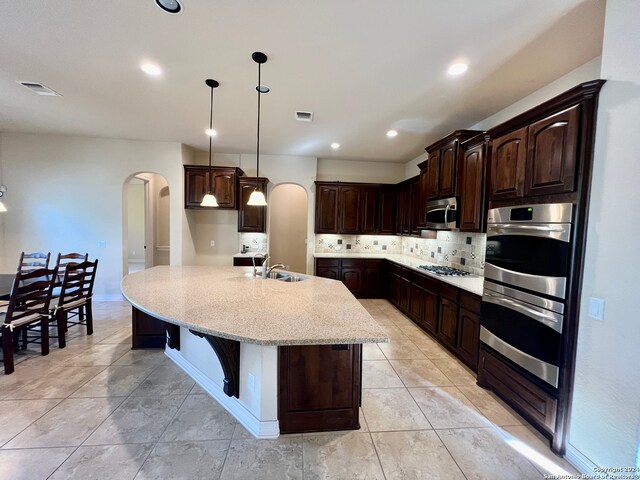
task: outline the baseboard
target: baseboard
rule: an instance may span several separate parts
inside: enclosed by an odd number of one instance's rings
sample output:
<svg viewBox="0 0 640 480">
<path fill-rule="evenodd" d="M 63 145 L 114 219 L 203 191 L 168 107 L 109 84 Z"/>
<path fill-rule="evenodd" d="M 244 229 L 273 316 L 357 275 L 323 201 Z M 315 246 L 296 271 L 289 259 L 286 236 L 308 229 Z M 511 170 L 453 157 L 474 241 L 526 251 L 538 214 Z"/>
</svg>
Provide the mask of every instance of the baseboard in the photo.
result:
<svg viewBox="0 0 640 480">
<path fill-rule="evenodd" d="M 121 301 L 125 301 L 125 299 L 122 294 L 104 294 L 100 295 L 94 295 L 92 296 L 92 300 L 98 302 L 106 302 Z"/>
<path fill-rule="evenodd" d="M 575 447 L 569 443 L 567 443 L 565 454 L 565 459 L 573 466 L 582 474 L 589 475 L 593 475 L 597 467 L 594 463 Z"/>
<path fill-rule="evenodd" d="M 139 264 L 144 264 L 145 262 L 145 260 L 143 259 L 128 259 L 128 263 Z"/>
<path fill-rule="evenodd" d="M 250 412 L 234 397 L 230 397 L 225 394 L 221 387 L 214 382 L 189 362 L 178 352 L 172 349 L 166 348 L 164 353 L 194 380 L 208 393 L 215 399 L 255 437 L 261 439 L 273 439 L 279 437 L 279 425 L 278 421 L 260 421 Z"/>
</svg>

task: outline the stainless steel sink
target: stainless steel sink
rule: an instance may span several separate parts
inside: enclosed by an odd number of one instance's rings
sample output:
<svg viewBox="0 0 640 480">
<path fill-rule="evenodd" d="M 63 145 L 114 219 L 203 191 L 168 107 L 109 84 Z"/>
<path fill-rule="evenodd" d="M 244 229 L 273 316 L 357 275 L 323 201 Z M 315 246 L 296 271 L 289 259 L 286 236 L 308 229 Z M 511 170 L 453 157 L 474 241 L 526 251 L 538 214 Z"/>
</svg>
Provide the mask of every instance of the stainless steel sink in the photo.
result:
<svg viewBox="0 0 640 480">
<path fill-rule="evenodd" d="M 273 279 L 279 279 L 279 280 L 290 277 L 290 274 L 276 271 L 273 271 L 268 274 L 268 278 Z"/>
<path fill-rule="evenodd" d="M 308 279 L 308 277 L 304 276 L 287 273 L 280 272 L 276 271 L 269 272 L 268 278 L 278 280 L 284 282 L 289 282 L 289 283 L 302 281 Z"/>
</svg>

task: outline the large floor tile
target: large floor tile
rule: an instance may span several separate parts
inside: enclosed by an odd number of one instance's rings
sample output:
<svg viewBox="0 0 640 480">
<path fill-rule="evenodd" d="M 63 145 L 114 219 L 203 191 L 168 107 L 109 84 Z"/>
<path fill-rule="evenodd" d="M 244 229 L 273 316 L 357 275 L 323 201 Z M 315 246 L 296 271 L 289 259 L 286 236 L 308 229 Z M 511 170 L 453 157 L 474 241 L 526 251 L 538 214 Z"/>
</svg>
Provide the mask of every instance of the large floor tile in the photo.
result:
<svg viewBox="0 0 640 480">
<path fill-rule="evenodd" d="M 43 480 L 48 479 L 53 472 L 74 452 L 75 447 L 64 447 L 62 448 L 52 448 L 9 450 L 0 450 L 0 478 L 10 480 Z"/>
<path fill-rule="evenodd" d="M 160 439 L 161 442 L 174 441 L 199 441 L 204 440 L 231 439 L 237 422 L 219 403 L 208 395 L 189 395 L 186 399 Z"/>
<path fill-rule="evenodd" d="M 437 435 L 434 431 L 416 431 L 412 432 L 387 432 L 373 433 L 372 437 L 387 480 L 465 480 L 464 476 L 447 450 Z"/>
<path fill-rule="evenodd" d="M 5 399 L 31 399 L 54 398 L 66 398 L 83 385 L 102 371 L 106 367 L 60 367 L 53 370 L 49 371 L 47 375 L 37 380 L 14 391 L 5 397 Z"/>
<path fill-rule="evenodd" d="M 176 413 L 185 399 L 183 395 L 173 395 L 160 397 L 129 397 L 108 417 L 84 443 L 86 445 L 97 445 L 127 443 L 145 443 L 157 441 L 163 433 L 165 429 Z"/>
<path fill-rule="evenodd" d="M 438 387 L 436 388 L 421 388 L 409 389 L 411 394 L 433 427 L 434 429 L 476 427 L 490 426 L 491 424 L 459 390 L 455 387 Z"/>
<path fill-rule="evenodd" d="M 174 364 L 158 365 L 131 395 L 137 396 L 155 396 L 188 394 L 195 384 L 195 381 L 190 378 L 187 374 Z"/>
<path fill-rule="evenodd" d="M 502 401 L 489 391 L 485 390 L 475 384 L 474 386 L 459 386 L 461 391 L 482 413 L 486 418 L 496 425 L 500 426 L 517 425 L 522 425 L 526 422 L 515 412 Z"/>
<path fill-rule="evenodd" d="M 110 365 L 116 361 L 131 349 L 131 345 L 119 344 L 99 344 L 92 346 L 91 350 L 80 354 L 67 360 L 66 364 L 74 366 L 106 366 Z"/>
<path fill-rule="evenodd" d="M 170 362 L 170 361 L 162 350 L 133 350 L 126 353 L 116 361 L 112 365 L 128 365 L 151 366 L 156 366 L 166 362 Z"/>
<path fill-rule="evenodd" d="M 382 352 L 377 344 L 363 344 L 363 360 L 385 360 L 386 358 Z"/>
<path fill-rule="evenodd" d="M 67 399 L 63 401 L 6 444 L 2 448 L 25 448 L 59 446 L 79 446 L 120 404 L 125 399 L 117 397 Z"/>
<path fill-rule="evenodd" d="M 379 345 L 386 358 L 390 360 L 395 359 L 427 359 L 426 355 L 412 342 L 408 341 L 397 342 L 393 342 Z"/>
<path fill-rule="evenodd" d="M 395 342 L 399 341 L 406 342 L 408 339 L 404 333 L 396 326 L 389 326 L 381 325 L 381 327 L 385 333 L 389 338 L 391 342 Z"/>
<path fill-rule="evenodd" d="M 434 363 L 427 359 L 418 359 L 416 360 L 389 360 L 392 366 L 399 376 L 406 387 L 420 387 L 443 386 L 452 386 L 453 384 L 444 373 L 436 367 Z"/>
<path fill-rule="evenodd" d="M 457 360 L 453 358 L 432 358 L 433 363 L 457 386 L 472 385 L 476 385 L 476 376 L 470 370 L 465 367 Z"/>
<path fill-rule="evenodd" d="M 309 480 L 324 479 L 378 479 L 383 480 L 384 476 L 369 433 L 349 432 L 351 433 L 335 433 L 328 435 L 305 435 L 303 439 L 304 478 Z"/>
<path fill-rule="evenodd" d="M 118 330 L 113 334 L 108 336 L 103 340 L 100 341 L 101 344 L 125 344 L 131 346 L 132 342 L 132 331 L 130 327 L 125 327 Z"/>
<path fill-rule="evenodd" d="M 121 396 L 127 396 L 133 392 L 151 372 L 152 367 L 146 366 L 109 366 L 73 393 L 70 397 L 98 397 Z"/>
<path fill-rule="evenodd" d="M 481 480 L 498 478 L 525 480 L 538 480 L 542 477 L 539 471 L 520 453 L 507 444 L 496 428 L 490 427 L 488 428 L 472 428 L 445 430 L 438 430 L 437 433 L 468 480 Z"/>
<path fill-rule="evenodd" d="M 134 479 L 138 480 L 163 480 L 167 479 L 176 480 L 217 480 L 220 476 L 229 446 L 230 440 L 216 440 L 212 441 L 161 443 L 157 444 L 145 462 L 140 471 Z"/>
<path fill-rule="evenodd" d="M 362 361 L 362 385 L 364 389 L 373 388 L 384 388 L 403 387 L 404 385 L 390 364 L 387 360 L 374 360 L 370 361 Z"/>
<path fill-rule="evenodd" d="M 406 388 L 395 388 L 393 389 L 369 389 L 363 391 L 363 398 L 362 409 L 367 422 L 368 427 L 371 432 L 382 431 L 411 430 L 430 429 L 431 426 L 422 412 L 411 396 Z"/>
<path fill-rule="evenodd" d="M 50 478 L 50 480 L 85 480 L 89 479 L 112 480 L 126 480 L 133 479 L 150 452 L 152 444 L 143 445 L 118 445 L 79 447 Z"/>
<path fill-rule="evenodd" d="M 14 400 L 0 401 L 0 446 L 1 446 L 30 425 L 39 418 L 56 406 L 62 400 L 56 399 L 44 399 L 40 400 Z"/>
<path fill-rule="evenodd" d="M 275 440 L 240 439 L 231 442 L 220 480 L 244 480 L 248 479 L 257 480 L 277 480 L 302 479 L 302 435 L 279 438 Z"/>
</svg>

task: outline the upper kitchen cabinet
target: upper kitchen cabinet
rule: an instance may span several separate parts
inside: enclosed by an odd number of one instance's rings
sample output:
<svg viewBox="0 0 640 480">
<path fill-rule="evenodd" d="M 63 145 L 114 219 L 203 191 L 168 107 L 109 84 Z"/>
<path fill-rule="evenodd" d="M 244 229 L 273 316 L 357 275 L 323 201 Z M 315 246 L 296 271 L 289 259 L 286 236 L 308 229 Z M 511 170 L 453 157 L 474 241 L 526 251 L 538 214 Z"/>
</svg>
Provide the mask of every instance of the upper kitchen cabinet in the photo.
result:
<svg viewBox="0 0 640 480">
<path fill-rule="evenodd" d="M 315 233 L 342 234 L 373 234 L 380 233 L 381 213 L 381 189 L 385 189 L 385 195 L 388 185 L 332 182 L 316 182 L 316 208 Z M 389 228 L 393 220 L 392 213 L 388 210 L 393 207 L 394 198 L 385 197 L 384 214 L 385 229 Z"/>
<path fill-rule="evenodd" d="M 599 80 L 584 83 L 488 131 L 491 141 L 491 156 L 489 178 L 489 200 L 492 208 L 504 205 L 538 202 L 573 201 L 582 179 L 591 173 L 583 170 L 583 165 L 590 169 L 584 160 L 592 154 L 595 124 L 595 98 L 604 82 Z M 548 195 L 554 195 L 556 199 L 549 199 Z"/>
<path fill-rule="evenodd" d="M 460 163 L 459 182 L 458 190 L 460 195 L 459 226 L 460 231 L 467 232 L 482 232 L 484 227 L 485 197 L 484 193 L 485 177 L 485 164 L 488 148 L 488 136 L 481 134 L 461 144 L 462 151 Z"/>
<path fill-rule="evenodd" d="M 396 213 L 397 191 L 396 186 L 383 186 L 380 188 L 379 207 L 380 212 L 379 217 L 379 226 L 378 233 L 383 234 L 392 234 L 396 233 Z"/>
<path fill-rule="evenodd" d="M 481 133 L 480 131 L 464 130 L 458 130 L 426 148 L 428 155 L 428 160 L 419 164 L 421 179 L 421 191 L 423 200 L 427 201 L 442 198 L 449 198 L 457 195 L 457 187 L 458 183 L 457 179 L 459 158 L 460 158 L 460 143 L 465 141 Z"/>
<path fill-rule="evenodd" d="M 249 232 L 266 233 L 266 216 L 267 206 L 255 206 L 247 205 L 250 196 L 257 186 L 264 193 L 266 198 L 268 179 L 263 177 L 242 177 L 238 180 L 239 198 L 238 232 Z"/>
<path fill-rule="evenodd" d="M 245 174 L 242 170 L 236 167 L 212 167 L 197 165 L 184 165 L 185 179 L 185 208 L 192 209 L 209 208 L 200 206 L 203 197 L 211 188 L 220 208 L 225 209 L 237 209 L 238 205 L 238 178 Z"/>
</svg>

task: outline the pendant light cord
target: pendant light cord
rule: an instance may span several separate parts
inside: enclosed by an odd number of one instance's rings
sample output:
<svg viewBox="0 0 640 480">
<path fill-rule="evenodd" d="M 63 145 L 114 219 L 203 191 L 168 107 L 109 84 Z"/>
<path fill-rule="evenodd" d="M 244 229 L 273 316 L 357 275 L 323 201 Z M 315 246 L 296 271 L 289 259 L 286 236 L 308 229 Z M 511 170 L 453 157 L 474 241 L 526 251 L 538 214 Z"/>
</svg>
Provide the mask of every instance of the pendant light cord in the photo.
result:
<svg viewBox="0 0 640 480">
<path fill-rule="evenodd" d="M 255 190 L 258 191 L 259 179 L 259 168 L 260 134 L 260 124 L 261 102 L 261 90 L 260 92 L 261 84 L 261 65 L 262 64 L 258 63 L 258 85 L 256 89 L 258 93 L 257 114 L 257 136 L 256 159 L 257 168 L 256 175 L 256 185 Z"/>
<path fill-rule="evenodd" d="M 212 132 L 212 119 L 213 109 L 214 89 L 215 88 L 211 87 L 210 100 L 210 112 L 209 135 L 209 193 L 212 194 L 212 173 L 211 168 L 212 146 L 212 136 L 210 135 Z"/>
</svg>

